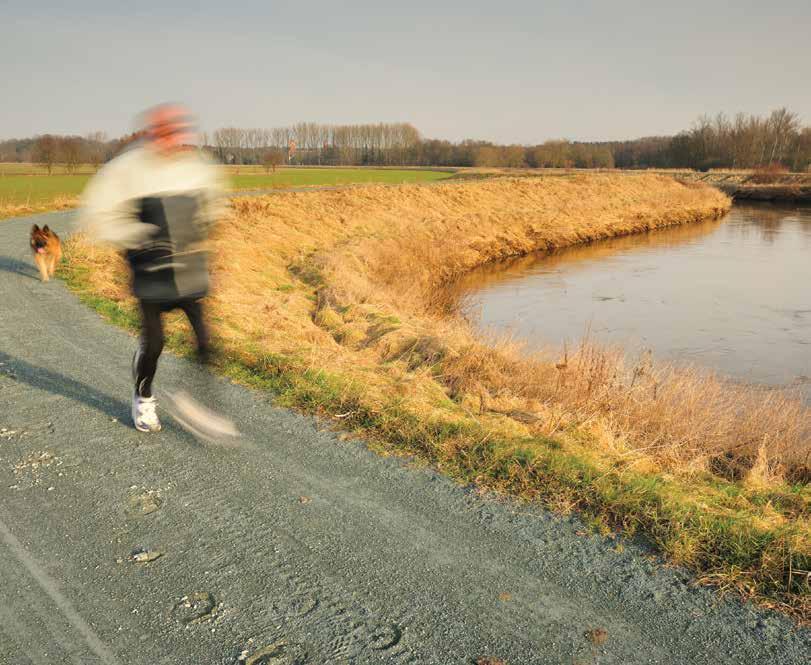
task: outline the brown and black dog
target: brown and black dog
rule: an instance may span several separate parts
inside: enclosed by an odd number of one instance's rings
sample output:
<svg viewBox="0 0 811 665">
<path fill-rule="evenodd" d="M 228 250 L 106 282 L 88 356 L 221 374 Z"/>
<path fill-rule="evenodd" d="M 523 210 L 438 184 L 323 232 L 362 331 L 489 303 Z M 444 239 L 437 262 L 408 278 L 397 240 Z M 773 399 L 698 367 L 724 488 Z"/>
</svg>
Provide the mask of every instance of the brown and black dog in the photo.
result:
<svg viewBox="0 0 811 665">
<path fill-rule="evenodd" d="M 54 274 L 57 262 L 61 259 L 62 252 L 60 238 L 46 225 L 40 229 L 37 225 L 32 226 L 30 242 L 32 251 L 34 255 L 34 260 L 40 272 L 41 277 L 44 282 L 48 281 Z"/>
</svg>

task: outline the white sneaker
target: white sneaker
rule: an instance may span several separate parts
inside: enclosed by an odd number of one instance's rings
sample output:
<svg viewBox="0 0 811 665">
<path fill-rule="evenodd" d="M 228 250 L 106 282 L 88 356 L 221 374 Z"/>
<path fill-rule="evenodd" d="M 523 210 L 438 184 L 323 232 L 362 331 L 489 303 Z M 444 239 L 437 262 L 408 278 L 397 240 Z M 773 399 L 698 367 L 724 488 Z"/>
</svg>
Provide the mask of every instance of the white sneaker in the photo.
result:
<svg viewBox="0 0 811 665">
<path fill-rule="evenodd" d="M 132 405 L 132 417 L 135 428 L 140 431 L 145 432 L 157 432 L 161 430 L 161 425 L 156 412 L 157 400 L 153 397 L 141 397 L 134 391 Z"/>
</svg>

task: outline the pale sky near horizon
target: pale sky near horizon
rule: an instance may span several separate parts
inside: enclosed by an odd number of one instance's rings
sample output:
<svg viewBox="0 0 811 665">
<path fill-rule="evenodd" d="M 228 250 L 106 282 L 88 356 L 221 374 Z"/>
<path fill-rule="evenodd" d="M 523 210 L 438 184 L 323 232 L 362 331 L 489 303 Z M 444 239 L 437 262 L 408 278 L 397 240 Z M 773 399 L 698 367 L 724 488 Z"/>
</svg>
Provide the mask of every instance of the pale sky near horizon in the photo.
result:
<svg viewBox="0 0 811 665">
<path fill-rule="evenodd" d="M 118 6 L 98 0 L 75 0 L 71 2 L 0 0 L 0 139 L 48 132 L 81 134 L 100 129 L 114 136 L 130 130 L 136 113 L 153 104 L 173 99 L 189 104 L 207 130 L 222 126 L 271 127 L 306 121 L 345 123 L 409 121 L 428 137 L 455 140 L 471 138 L 531 144 L 552 138 L 607 140 L 677 133 L 703 113 L 763 113 L 785 105 L 811 124 L 811 86 L 807 83 L 811 56 L 811 4 L 808 0 L 640 2 L 631 0 L 548 2 L 540 0 L 401 0 L 394 2 L 364 0 L 295 2 L 286 0 L 202 1 L 189 8 L 173 0 L 143 0 Z"/>
</svg>

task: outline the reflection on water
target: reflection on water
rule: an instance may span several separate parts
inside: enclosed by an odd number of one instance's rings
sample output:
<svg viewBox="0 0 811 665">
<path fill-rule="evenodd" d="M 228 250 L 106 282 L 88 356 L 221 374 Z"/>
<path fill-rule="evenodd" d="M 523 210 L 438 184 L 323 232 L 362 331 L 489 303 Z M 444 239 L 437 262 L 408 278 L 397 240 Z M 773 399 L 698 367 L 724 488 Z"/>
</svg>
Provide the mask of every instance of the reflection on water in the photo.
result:
<svg viewBox="0 0 811 665">
<path fill-rule="evenodd" d="M 804 383 L 811 397 L 811 213 L 811 209 L 761 205 L 736 205 L 724 220 L 615 239 L 485 267 L 464 278 L 455 288 L 470 298 L 480 314 L 480 325 L 485 328 L 509 329 L 532 344 L 546 346 L 576 343 L 588 331 L 596 340 L 622 344 L 631 352 L 650 347 L 657 357 L 711 367 L 738 379 L 769 384 Z"/>
</svg>

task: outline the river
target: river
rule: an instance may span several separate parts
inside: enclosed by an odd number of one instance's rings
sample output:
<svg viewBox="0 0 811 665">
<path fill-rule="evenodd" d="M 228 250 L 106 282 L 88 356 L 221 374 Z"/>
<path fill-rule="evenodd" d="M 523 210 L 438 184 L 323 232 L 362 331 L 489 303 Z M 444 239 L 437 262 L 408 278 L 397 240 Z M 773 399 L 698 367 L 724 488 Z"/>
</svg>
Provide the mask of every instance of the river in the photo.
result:
<svg viewBox="0 0 811 665">
<path fill-rule="evenodd" d="M 650 349 L 656 358 L 711 368 L 734 379 L 761 384 L 797 386 L 811 399 L 811 207 L 788 207 L 765 204 L 736 204 L 724 219 L 599 242 L 482 267 L 456 284 L 477 324 L 484 329 L 511 333 L 527 342 L 529 347 L 560 347 L 577 343 L 586 335 L 596 341 L 622 345 L 631 355 Z"/>
</svg>

